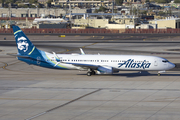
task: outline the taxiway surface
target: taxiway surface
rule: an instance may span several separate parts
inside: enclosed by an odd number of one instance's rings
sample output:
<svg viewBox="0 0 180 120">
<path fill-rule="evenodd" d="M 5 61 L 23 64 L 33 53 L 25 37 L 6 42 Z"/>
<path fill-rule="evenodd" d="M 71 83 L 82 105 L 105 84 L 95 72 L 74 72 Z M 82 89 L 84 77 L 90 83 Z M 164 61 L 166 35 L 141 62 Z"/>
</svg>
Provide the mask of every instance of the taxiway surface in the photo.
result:
<svg viewBox="0 0 180 120">
<path fill-rule="evenodd" d="M 62 70 L 57 70 L 42 68 L 37 66 L 29 65 L 23 62 L 19 61 L 14 57 L 6 54 L 14 54 L 17 52 L 14 40 L 11 39 L 7 40 L 0 40 L 0 67 L 0 120 L 78 120 L 157 120 L 180 120 L 180 71 L 175 69 L 172 71 L 168 71 L 160 76 L 157 76 L 157 71 L 149 72 L 150 73 L 144 72 L 140 73 L 136 72 L 121 71 L 119 74 L 109 75 L 95 75 L 90 77 L 86 76 L 86 71 Z M 98 38 L 86 36 L 81 37 L 81 36 L 62 38 L 59 39 L 51 37 L 51 41 L 44 39 L 38 40 L 32 37 L 34 44 L 38 48 L 50 52 L 54 51 L 58 53 L 79 53 L 79 47 L 82 47 L 86 53 L 93 54 L 135 54 L 160 56 L 165 58 L 174 63 L 179 64 L 180 53 L 178 50 L 180 47 L 180 40 L 171 38 L 172 39 L 167 38 L 154 40 L 137 40 L 137 43 L 129 41 L 123 41 L 115 39 Z M 73 37 L 77 39 L 74 41 L 82 41 L 77 43 L 73 41 Z M 112 42 L 116 40 L 116 44 Z"/>
</svg>

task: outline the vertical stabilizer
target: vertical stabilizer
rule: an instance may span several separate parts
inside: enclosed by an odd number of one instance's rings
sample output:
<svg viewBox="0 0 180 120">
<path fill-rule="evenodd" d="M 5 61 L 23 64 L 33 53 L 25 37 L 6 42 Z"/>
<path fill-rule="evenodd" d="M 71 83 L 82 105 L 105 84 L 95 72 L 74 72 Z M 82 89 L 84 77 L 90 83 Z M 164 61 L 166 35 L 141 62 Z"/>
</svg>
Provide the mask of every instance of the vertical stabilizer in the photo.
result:
<svg viewBox="0 0 180 120">
<path fill-rule="evenodd" d="M 25 55 L 29 56 L 32 55 L 36 55 L 40 54 L 38 50 L 27 37 L 23 32 L 18 26 L 13 26 L 13 30 L 15 38 L 18 51 L 19 55 Z"/>
</svg>

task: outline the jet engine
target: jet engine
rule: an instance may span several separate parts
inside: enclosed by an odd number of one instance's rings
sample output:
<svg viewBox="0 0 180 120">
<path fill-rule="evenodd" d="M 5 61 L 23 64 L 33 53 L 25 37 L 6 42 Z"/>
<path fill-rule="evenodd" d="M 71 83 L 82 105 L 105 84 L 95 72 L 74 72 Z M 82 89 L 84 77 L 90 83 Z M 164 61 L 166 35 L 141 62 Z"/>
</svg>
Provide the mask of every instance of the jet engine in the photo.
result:
<svg viewBox="0 0 180 120">
<path fill-rule="evenodd" d="M 112 67 L 106 66 L 102 66 L 98 67 L 98 68 L 96 73 L 99 74 L 111 74 L 116 72 L 120 72 L 118 70 L 114 70 Z"/>
</svg>

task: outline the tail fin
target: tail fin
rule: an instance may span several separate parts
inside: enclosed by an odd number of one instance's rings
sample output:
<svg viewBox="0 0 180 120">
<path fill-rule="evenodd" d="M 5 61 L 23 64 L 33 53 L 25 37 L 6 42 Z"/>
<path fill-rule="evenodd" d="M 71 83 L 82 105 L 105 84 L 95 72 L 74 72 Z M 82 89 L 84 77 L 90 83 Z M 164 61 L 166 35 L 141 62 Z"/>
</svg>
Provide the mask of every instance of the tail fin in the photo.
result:
<svg viewBox="0 0 180 120">
<path fill-rule="evenodd" d="M 15 38 L 18 51 L 19 55 L 24 55 L 28 56 L 32 55 L 36 55 L 40 54 L 38 49 L 36 49 L 36 48 L 32 43 L 23 32 L 18 26 L 13 26 L 13 30 Z"/>
</svg>

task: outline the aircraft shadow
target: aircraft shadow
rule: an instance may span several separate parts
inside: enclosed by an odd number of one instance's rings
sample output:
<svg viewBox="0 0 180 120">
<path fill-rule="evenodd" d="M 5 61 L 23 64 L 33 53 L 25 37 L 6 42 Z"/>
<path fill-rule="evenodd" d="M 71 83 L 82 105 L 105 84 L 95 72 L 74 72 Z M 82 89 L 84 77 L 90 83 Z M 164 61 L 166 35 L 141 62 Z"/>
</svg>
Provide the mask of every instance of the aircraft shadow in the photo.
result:
<svg viewBox="0 0 180 120">
<path fill-rule="evenodd" d="M 146 71 L 144 71 L 140 73 L 139 72 L 135 73 L 124 73 L 110 74 L 106 74 L 94 75 L 97 76 L 120 76 L 133 77 L 149 76 L 158 76 L 158 74 L 156 73 L 150 73 Z M 171 73 L 163 73 L 159 76 L 180 76 L 180 74 L 179 74 L 175 73 L 177 74 Z M 84 74 L 77 74 L 80 75 L 86 75 Z M 93 74 L 92 76 L 94 76 Z"/>
</svg>

